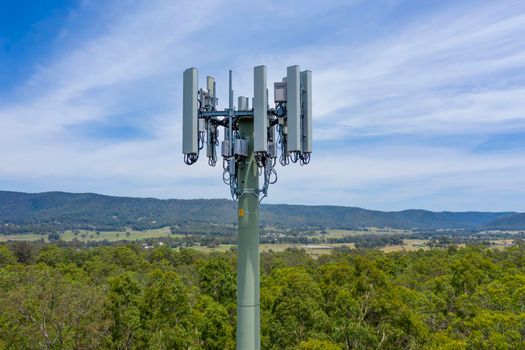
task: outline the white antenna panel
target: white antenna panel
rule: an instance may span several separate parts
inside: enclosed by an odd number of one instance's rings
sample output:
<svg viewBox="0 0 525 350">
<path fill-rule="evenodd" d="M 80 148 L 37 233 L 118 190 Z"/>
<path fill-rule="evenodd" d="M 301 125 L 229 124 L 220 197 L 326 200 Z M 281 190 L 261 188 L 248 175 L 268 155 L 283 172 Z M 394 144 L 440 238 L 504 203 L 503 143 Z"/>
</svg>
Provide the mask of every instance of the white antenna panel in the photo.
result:
<svg viewBox="0 0 525 350">
<path fill-rule="evenodd" d="M 267 75 L 266 66 L 262 65 L 254 68 L 254 98 L 253 102 L 254 114 L 254 152 L 267 152 L 267 133 L 268 126 L 267 109 L 268 105 L 267 96 Z"/>
<path fill-rule="evenodd" d="M 195 68 L 189 68 L 183 72 L 183 136 L 182 134 L 183 144 L 182 146 L 184 154 L 198 154 L 198 104 L 197 100 L 198 82 L 198 70 Z"/>
<path fill-rule="evenodd" d="M 288 152 L 301 152 L 301 127 L 300 88 L 300 67 L 296 65 L 287 68 L 287 76 L 286 80 L 287 86 L 287 115 L 288 137 Z"/>
</svg>

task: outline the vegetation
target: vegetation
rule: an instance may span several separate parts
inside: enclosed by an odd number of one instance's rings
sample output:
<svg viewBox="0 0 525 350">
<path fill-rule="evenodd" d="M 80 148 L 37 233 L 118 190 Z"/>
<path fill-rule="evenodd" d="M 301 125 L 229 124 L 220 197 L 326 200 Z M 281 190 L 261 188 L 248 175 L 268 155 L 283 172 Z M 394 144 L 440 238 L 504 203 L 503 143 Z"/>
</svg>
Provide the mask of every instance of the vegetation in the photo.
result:
<svg viewBox="0 0 525 350">
<path fill-rule="evenodd" d="M 520 213 L 522 214 L 517 214 L 503 217 L 487 224 L 487 228 L 494 229 L 499 230 L 497 229 L 506 230 L 520 230 L 524 229 L 525 225 L 525 213 Z"/>
<path fill-rule="evenodd" d="M 220 199 L 208 200 L 162 200 L 147 198 L 114 197 L 95 194 L 75 194 L 59 192 L 51 192 L 34 194 L 0 191 L 0 234 L 39 233 L 46 235 L 51 232 L 74 230 L 109 231 L 123 231 L 129 228 L 136 230 L 156 229 L 169 226 L 174 234 L 188 234 L 233 236 L 235 232 L 236 213 L 234 202 Z M 261 224 L 263 228 L 271 227 L 280 231 L 291 229 L 297 231 L 337 228 L 342 229 L 356 229 L 370 227 L 388 227 L 396 229 L 423 230 L 452 229 L 480 230 L 487 227 L 494 229 L 512 227 L 513 230 L 525 229 L 525 221 L 519 217 L 511 219 L 517 213 L 449 212 L 433 212 L 421 210 L 408 210 L 397 212 L 385 212 L 346 207 L 327 206 L 261 205 Z M 509 217 L 510 223 L 504 220 Z"/>
<path fill-rule="evenodd" d="M 298 249 L 261 254 L 261 291 L 262 349 L 521 349 L 525 347 L 525 244 L 519 243 L 507 249 L 493 250 L 480 246 L 400 252 L 386 254 L 376 250 L 350 250 L 341 248 L 316 259 Z M 0 244 L 0 348 L 27 349 L 233 349 L 235 341 L 236 256 L 233 251 L 207 254 L 191 249 L 173 249 L 164 244 L 148 250 L 139 245 L 118 245 L 90 248 L 60 247 L 54 244 L 19 242 Z"/>
</svg>

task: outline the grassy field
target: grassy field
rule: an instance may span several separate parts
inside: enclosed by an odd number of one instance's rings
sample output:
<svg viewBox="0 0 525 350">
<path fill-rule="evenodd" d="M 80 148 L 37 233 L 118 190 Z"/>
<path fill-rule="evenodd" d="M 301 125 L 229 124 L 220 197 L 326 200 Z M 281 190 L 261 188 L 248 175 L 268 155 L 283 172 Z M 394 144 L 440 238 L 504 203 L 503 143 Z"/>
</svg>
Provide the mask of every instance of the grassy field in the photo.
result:
<svg viewBox="0 0 525 350">
<path fill-rule="evenodd" d="M 60 235 L 63 241 L 71 241 L 74 239 L 81 241 L 101 241 L 106 240 L 110 241 L 129 240 L 140 240 L 148 238 L 177 237 L 177 235 L 172 235 L 168 227 L 164 228 L 141 231 L 128 230 L 124 231 L 100 231 L 98 234 L 93 231 L 79 230 L 75 232 L 73 231 L 67 231 Z M 48 235 L 28 234 L 22 234 L 20 235 L 0 235 L 0 241 L 20 240 L 29 241 L 41 240 L 48 241 Z"/>
<path fill-rule="evenodd" d="M 315 256 L 319 256 L 325 254 L 330 254 L 333 248 L 345 246 L 354 249 L 355 247 L 353 243 L 327 244 L 314 245 L 292 244 L 260 244 L 260 252 L 282 252 L 289 248 L 303 249 L 308 253 Z M 385 252 L 408 251 L 412 251 L 420 249 L 426 250 L 430 249 L 426 244 L 428 240 L 409 240 L 404 240 L 404 245 L 387 246 L 380 249 Z M 220 245 L 217 247 L 194 247 L 194 249 L 205 252 L 224 252 L 236 247 L 236 245 Z"/>
<path fill-rule="evenodd" d="M 97 234 L 92 231 L 81 231 L 76 235 L 71 231 L 66 231 L 62 236 L 62 240 L 66 241 L 70 241 L 75 238 L 82 241 L 82 240 L 99 241 L 106 240 L 110 241 L 127 240 L 140 240 L 148 238 L 173 237 L 176 235 L 171 235 L 169 228 L 165 228 L 155 229 L 151 230 L 139 231 L 128 230 L 119 232 L 111 231 L 102 231 Z"/>
<path fill-rule="evenodd" d="M 348 243 L 344 244 L 327 244 L 313 245 L 291 244 L 260 244 L 260 252 L 281 252 L 289 248 L 294 248 L 303 249 L 308 253 L 315 256 L 319 256 L 325 254 L 329 254 L 335 248 L 345 246 L 354 249 L 355 247 L 353 243 Z M 420 249 L 427 250 L 431 249 L 427 244 L 430 240 L 420 239 L 405 239 L 402 245 L 396 245 L 386 246 L 379 249 L 387 253 L 402 251 L 416 251 Z M 217 247 L 212 248 L 206 247 L 194 247 L 194 249 L 205 252 L 224 252 L 236 247 L 236 245 L 220 245 Z M 493 249 L 502 249 L 512 244 L 512 240 L 495 240 L 491 241 L 494 245 L 489 247 Z M 457 247 L 464 247 L 466 244 L 458 244 Z"/>
<path fill-rule="evenodd" d="M 111 242 L 125 240 L 133 241 L 150 238 L 173 237 L 181 237 L 181 235 L 172 235 L 168 227 L 163 228 L 141 231 L 128 230 L 124 231 L 102 231 L 98 232 L 81 230 L 75 232 L 71 231 L 67 231 L 61 234 L 61 239 L 65 241 L 71 241 L 75 239 L 86 242 L 89 241 L 101 241 L 106 240 Z M 292 244 L 260 244 L 260 252 L 280 252 L 290 248 L 294 248 L 303 249 L 310 254 L 314 256 L 318 256 L 331 253 L 334 248 L 339 247 L 346 246 L 353 249 L 356 246 L 352 243 L 323 244 L 315 245 Z M 390 230 L 371 228 L 366 231 L 362 230 L 329 230 L 327 234 L 323 234 L 322 237 L 331 238 L 339 238 L 367 234 L 390 234 L 394 233 L 398 234 L 409 233 L 409 231 L 401 230 Z M 405 239 L 402 245 L 387 246 L 380 249 L 385 252 L 408 251 L 413 251 L 421 249 L 426 250 L 430 249 L 427 244 L 429 240 L 409 239 Z M 0 242 L 11 241 L 36 241 L 41 240 L 48 241 L 48 235 L 28 234 L 22 234 L 20 235 L 0 235 Z M 194 249 L 205 252 L 224 252 L 236 247 L 236 245 L 220 245 L 216 247 L 195 246 Z M 490 248 L 497 249 L 502 249 L 512 244 L 512 240 L 508 239 L 492 240 L 493 246 Z"/>
<path fill-rule="evenodd" d="M 346 246 L 350 248 L 355 248 L 354 243 L 348 243 L 346 244 L 330 244 L 314 245 L 292 244 L 259 244 L 260 252 L 280 252 L 284 251 L 289 248 L 303 249 L 307 252 L 311 254 L 316 256 L 324 254 L 329 254 L 333 248 L 337 247 Z M 211 247 L 197 246 L 192 248 L 199 251 L 208 252 L 224 252 L 236 247 L 236 245 L 220 245 L 216 247 Z"/>
<path fill-rule="evenodd" d="M 236 247 L 236 245 L 220 245 L 216 247 L 215 247 L 195 246 L 191 248 L 202 252 L 225 252 L 230 250 L 231 249 Z"/>
<path fill-rule="evenodd" d="M 414 239 L 404 239 L 402 245 L 397 245 L 387 246 L 381 249 L 385 252 L 406 251 L 412 251 L 421 249 L 426 250 L 430 249 L 427 245 L 428 241 L 430 240 Z"/>
<path fill-rule="evenodd" d="M 513 244 L 513 240 L 509 239 L 503 239 L 499 240 L 495 240 L 489 241 L 493 244 L 492 248 L 495 249 L 503 249 Z"/>
<path fill-rule="evenodd" d="M 46 242 L 47 240 L 47 235 L 29 234 L 22 234 L 18 235 L 0 235 L 0 242 L 13 241 L 37 241 L 43 238 Z"/>
<path fill-rule="evenodd" d="M 323 234 L 319 233 L 319 237 L 330 238 L 342 238 L 350 236 L 354 236 L 372 234 L 407 234 L 411 232 L 407 230 L 391 229 L 377 228 L 373 227 L 366 230 L 354 230 L 332 229 L 326 231 L 329 233 Z"/>
<path fill-rule="evenodd" d="M 125 230 L 127 231 L 100 231 L 98 234 L 93 231 L 82 230 L 72 231 L 67 231 L 60 235 L 63 241 L 71 241 L 75 238 L 80 241 L 99 241 L 106 240 L 110 241 L 129 240 L 139 240 L 147 238 L 174 237 L 178 235 L 171 235 L 168 227 L 163 228 L 141 231 Z M 354 236 L 368 234 L 398 234 L 409 233 L 409 231 L 391 229 L 369 228 L 366 230 L 328 230 L 326 234 L 317 233 L 317 237 L 332 238 L 341 238 L 349 236 Z M 0 241 L 19 240 L 31 241 L 44 239 L 47 242 L 47 235 L 29 234 L 22 234 L 20 235 L 0 235 Z M 278 244 L 271 244 L 273 251 L 280 251 L 292 246 L 298 246 L 300 245 Z M 345 244 L 351 246 L 353 244 Z"/>
</svg>

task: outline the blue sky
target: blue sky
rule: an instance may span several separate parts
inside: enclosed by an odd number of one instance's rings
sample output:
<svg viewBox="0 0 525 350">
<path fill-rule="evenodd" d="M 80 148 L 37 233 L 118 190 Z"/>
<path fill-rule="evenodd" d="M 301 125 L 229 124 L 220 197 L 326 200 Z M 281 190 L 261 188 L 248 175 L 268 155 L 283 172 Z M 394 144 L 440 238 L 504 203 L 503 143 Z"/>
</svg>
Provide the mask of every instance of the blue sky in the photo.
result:
<svg viewBox="0 0 525 350">
<path fill-rule="evenodd" d="M 0 1 L 0 189 L 31 192 L 55 190 L 164 198 L 228 198 L 229 190 L 222 184 L 220 168 L 209 168 L 204 161 L 190 168 L 183 164 L 181 153 L 181 79 L 184 68 L 198 66 L 202 85 L 206 75 L 216 76 L 221 107 L 225 107 L 228 69 L 234 69 L 234 88 L 237 95 L 252 95 L 252 66 L 267 64 L 270 81 L 277 81 L 292 63 L 313 71 L 314 97 L 314 156 L 309 167 L 291 166 L 279 169 L 279 182 L 271 187 L 268 203 L 331 204 L 390 210 L 417 208 L 436 210 L 525 210 L 525 2 L 521 1 L 219 1 L 183 1 L 161 0 L 137 1 Z"/>
</svg>

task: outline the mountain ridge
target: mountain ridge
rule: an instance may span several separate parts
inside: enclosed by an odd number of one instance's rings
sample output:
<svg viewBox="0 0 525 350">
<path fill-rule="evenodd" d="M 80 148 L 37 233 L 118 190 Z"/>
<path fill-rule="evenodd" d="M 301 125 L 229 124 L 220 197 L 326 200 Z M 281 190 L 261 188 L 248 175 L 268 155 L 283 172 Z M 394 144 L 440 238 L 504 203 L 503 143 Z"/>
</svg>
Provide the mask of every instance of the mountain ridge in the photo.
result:
<svg viewBox="0 0 525 350">
<path fill-rule="evenodd" d="M 146 229 L 164 226 L 173 226 L 189 229 L 196 226 L 231 227 L 236 221 L 235 202 L 225 199 L 165 199 L 112 196 L 94 193 L 73 193 L 58 191 L 31 193 L 8 191 L 0 191 L 0 233 L 37 230 L 47 231 L 69 229 L 117 230 L 126 227 L 133 227 L 137 229 Z M 510 218 L 525 214 L 514 212 L 480 212 L 474 211 L 458 212 L 446 211 L 436 212 L 419 209 L 410 209 L 399 211 L 383 211 L 332 205 L 320 205 L 262 204 L 261 209 L 261 224 L 265 226 L 300 229 L 301 228 L 334 228 L 347 229 L 369 227 L 389 227 L 397 229 L 458 229 L 479 230 L 485 228 L 495 229 L 509 227 L 516 229 L 525 229 L 525 220 Z M 508 220 L 514 220 L 509 224 Z"/>
</svg>

